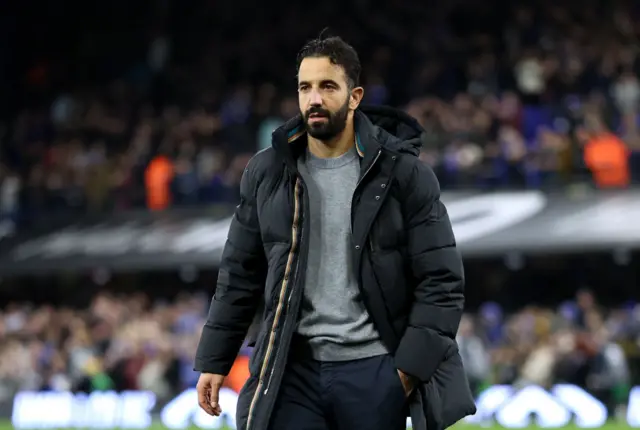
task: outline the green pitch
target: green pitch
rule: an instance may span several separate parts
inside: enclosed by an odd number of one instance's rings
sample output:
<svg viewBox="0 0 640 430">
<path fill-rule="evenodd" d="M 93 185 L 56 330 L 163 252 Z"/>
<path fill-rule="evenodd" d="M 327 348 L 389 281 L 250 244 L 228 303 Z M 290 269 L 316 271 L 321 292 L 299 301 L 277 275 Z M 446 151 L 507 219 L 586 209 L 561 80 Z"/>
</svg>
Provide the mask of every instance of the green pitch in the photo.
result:
<svg viewBox="0 0 640 430">
<path fill-rule="evenodd" d="M 497 426 L 482 427 L 463 423 L 460 423 L 450 428 L 456 430 L 504 430 L 504 428 Z M 623 430 L 632 429 L 628 425 L 620 424 L 613 421 L 598 429 L 605 430 Z M 9 421 L 0 422 L 0 430 L 15 430 Z M 169 430 L 165 427 L 158 424 L 150 426 L 147 430 Z M 572 426 L 562 427 L 562 430 L 578 430 L 580 427 Z M 540 428 L 531 426 L 523 430 L 537 430 Z M 203 430 L 197 427 L 192 427 L 186 430 Z M 68 430 L 66 429 L 54 429 L 57 430 Z M 79 430 L 77 429 L 68 429 L 71 430 Z M 126 429 L 117 429 L 120 430 L 128 430 Z M 53 428 L 48 430 L 54 430 Z"/>
</svg>

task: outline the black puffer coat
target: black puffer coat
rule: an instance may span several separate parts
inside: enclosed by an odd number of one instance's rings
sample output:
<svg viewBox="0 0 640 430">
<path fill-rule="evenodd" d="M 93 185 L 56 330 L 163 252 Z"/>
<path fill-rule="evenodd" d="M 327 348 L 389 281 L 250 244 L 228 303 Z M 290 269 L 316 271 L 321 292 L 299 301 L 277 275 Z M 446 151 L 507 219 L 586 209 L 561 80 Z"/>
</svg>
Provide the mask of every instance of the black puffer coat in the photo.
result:
<svg viewBox="0 0 640 430">
<path fill-rule="evenodd" d="M 463 268 L 446 210 L 440 199 L 439 185 L 434 173 L 418 159 L 422 130 L 415 120 L 400 111 L 388 108 L 359 108 L 355 114 L 356 143 L 361 159 L 361 175 L 352 202 L 352 254 L 365 304 L 384 343 L 394 356 L 397 368 L 417 378 L 422 382 L 412 396 L 411 413 L 415 429 L 439 430 L 475 411 L 456 344 L 455 338 L 464 303 L 464 283 Z M 237 428 L 245 430 L 266 430 L 283 372 L 302 296 L 309 236 L 308 198 L 305 185 L 297 170 L 296 159 L 305 149 L 306 141 L 302 118 L 295 117 L 273 133 L 273 147 L 260 152 L 249 162 L 241 183 L 241 199 L 231 225 L 207 322 L 203 331 L 195 362 L 195 370 L 227 375 L 262 301 L 265 310 L 258 313 L 259 323 L 250 369 L 251 375 L 239 397 Z"/>
</svg>

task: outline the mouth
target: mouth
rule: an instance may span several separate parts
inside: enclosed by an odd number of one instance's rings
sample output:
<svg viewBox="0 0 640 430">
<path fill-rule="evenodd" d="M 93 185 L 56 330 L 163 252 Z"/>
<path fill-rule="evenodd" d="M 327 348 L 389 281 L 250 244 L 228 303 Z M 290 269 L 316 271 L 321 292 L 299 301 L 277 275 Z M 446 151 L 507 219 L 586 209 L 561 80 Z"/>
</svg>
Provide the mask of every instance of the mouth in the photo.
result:
<svg viewBox="0 0 640 430">
<path fill-rule="evenodd" d="M 324 115 L 319 113 L 313 113 L 309 115 L 309 121 L 312 122 L 318 122 L 326 120 L 328 118 Z"/>
</svg>

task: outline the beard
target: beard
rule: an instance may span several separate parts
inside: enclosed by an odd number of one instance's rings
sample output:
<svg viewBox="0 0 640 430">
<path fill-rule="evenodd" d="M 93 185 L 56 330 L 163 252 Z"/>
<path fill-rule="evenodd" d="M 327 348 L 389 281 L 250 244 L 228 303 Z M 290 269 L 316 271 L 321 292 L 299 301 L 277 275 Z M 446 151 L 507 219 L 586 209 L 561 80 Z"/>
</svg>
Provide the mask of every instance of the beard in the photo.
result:
<svg viewBox="0 0 640 430">
<path fill-rule="evenodd" d="M 307 132 L 310 136 L 321 141 L 327 141 L 334 138 L 345 129 L 349 112 L 348 99 L 344 103 L 337 112 L 331 112 L 325 109 L 318 107 L 312 107 L 303 115 Z M 318 114 L 325 118 L 325 121 L 310 123 L 309 120 L 311 114 Z"/>
</svg>

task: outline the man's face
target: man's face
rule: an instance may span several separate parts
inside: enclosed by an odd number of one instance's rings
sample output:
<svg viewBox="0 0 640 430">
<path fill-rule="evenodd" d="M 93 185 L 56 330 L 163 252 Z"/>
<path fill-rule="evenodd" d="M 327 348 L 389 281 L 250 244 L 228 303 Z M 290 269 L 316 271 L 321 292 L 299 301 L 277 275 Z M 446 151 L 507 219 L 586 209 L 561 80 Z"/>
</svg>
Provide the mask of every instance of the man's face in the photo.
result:
<svg viewBox="0 0 640 430">
<path fill-rule="evenodd" d="M 299 69 L 298 82 L 299 108 L 304 119 L 307 131 L 309 135 L 321 141 L 328 141 L 335 137 L 344 130 L 350 113 L 356 109 L 362 97 L 362 88 L 350 89 L 344 70 L 341 66 L 332 64 L 327 57 L 309 57 L 302 61 Z"/>
</svg>

